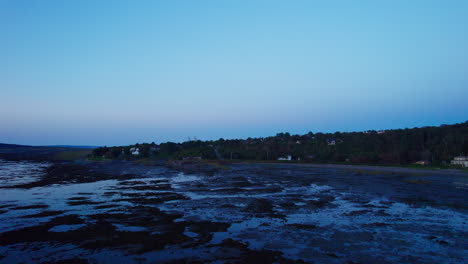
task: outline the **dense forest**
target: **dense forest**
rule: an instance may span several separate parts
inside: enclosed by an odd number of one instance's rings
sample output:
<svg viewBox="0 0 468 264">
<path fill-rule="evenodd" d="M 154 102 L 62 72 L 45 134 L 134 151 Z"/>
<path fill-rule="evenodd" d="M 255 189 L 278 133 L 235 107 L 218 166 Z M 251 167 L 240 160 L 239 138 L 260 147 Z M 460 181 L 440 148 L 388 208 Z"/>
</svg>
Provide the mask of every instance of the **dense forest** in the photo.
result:
<svg viewBox="0 0 468 264">
<path fill-rule="evenodd" d="M 102 147 L 94 150 L 92 156 L 99 159 L 139 159 L 143 158 L 162 159 L 193 159 L 254 160 L 267 160 L 288 159 L 304 162 L 335 163 L 343 162 L 357 164 L 388 164 L 403 165 L 417 162 L 440 165 L 446 164 L 457 155 L 468 154 L 468 120 L 464 123 L 434 127 L 413 128 L 378 131 L 322 133 L 316 133 L 310 132 L 304 135 L 292 135 L 288 133 L 279 133 L 275 136 L 260 138 L 234 139 L 220 139 L 212 141 L 193 140 L 180 143 L 169 142 L 158 144 L 154 143 L 148 143 L 117 147 Z"/>
</svg>

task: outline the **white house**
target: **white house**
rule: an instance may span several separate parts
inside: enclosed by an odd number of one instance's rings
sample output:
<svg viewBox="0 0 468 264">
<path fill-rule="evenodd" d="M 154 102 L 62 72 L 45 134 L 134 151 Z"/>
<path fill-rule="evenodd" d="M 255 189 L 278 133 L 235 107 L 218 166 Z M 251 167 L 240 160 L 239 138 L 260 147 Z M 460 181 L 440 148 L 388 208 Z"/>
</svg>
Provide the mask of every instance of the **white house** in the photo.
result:
<svg viewBox="0 0 468 264">
<path fill-rule="evenodd" d="M 451 162 L 452 165 L 458 165 L 464 167 L 468 167 L 468 156 L 457 156 L 459 157 L 455 157 Z"/>
<path fill-rule="evenodd" d="M 334 139 L 328 139 L 327 142 L 328 145 L 336 145 L 336 140 Z"/>
<path fill-rule="evenodd" d="M 292 156 L 290 155 L 286 156 L 288 157 L 279 157 L 278 160 L 290 160 L 288 161 L 292 160 Z"/>
<path fill-rule="evenodd" d="M 134 147 L 130 149 L 131 154 L 134 155 L 139 155 L 140 153 L 139 152 L 139 148 L 136 148 Z"/>
</svg>

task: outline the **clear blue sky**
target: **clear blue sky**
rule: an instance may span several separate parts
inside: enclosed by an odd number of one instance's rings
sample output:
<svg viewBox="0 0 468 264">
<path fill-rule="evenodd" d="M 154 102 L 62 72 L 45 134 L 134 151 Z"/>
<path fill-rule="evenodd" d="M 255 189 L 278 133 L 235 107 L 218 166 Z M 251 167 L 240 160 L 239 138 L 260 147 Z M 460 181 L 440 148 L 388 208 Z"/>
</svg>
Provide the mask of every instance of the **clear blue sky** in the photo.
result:
<svg viewBox="0 0 468 264">
<path fill-rule="evenodd" d="M 468 120 L 468 1 L 425 0 L 339 1 L 217 1 L 168 0 L 164 1 L 97 1 L 0 0 L 0 142 L 40 145 L 49 144 L 120 145 L 142 142 L 182 141 L 194 136 L 200 139 L 237 138 L 268 136 L 283 131 L 294 133 L 348 131 L 410 127 L 456 123 Z"/>
</svg>

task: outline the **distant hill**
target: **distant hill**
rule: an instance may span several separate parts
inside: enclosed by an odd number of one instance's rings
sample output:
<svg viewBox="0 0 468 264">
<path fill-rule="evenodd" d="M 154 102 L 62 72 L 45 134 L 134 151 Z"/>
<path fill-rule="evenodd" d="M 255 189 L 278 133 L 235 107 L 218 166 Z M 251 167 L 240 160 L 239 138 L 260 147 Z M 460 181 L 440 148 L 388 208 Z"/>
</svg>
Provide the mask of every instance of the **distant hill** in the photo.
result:
<svg viewBox="0 0 468 264">
<path fill-rule="evenodd" d="M 9 144 L 0 143 L 0 152 L 16 151 L 23 150 L 27 150 L 34 149 L 35 147 L 27 145 Z"/>
<path fill-rule="evenodd" d="M 90 146 L 74 145 L 48 145 L 43 147 L 50 147 L 67 148 L 84 149 L 93 149 L 101 147 L 102 146 Z"/>
<path fill-rule="evenodd" d="M 26 145 L 10 144 L 0 143 L 0 148 L 18 148 L 31 147 L 33 146 Z"/>
<path fill-rule="evenodd" d="M 34 146 L 26 145 L 8 144 L 0 143 L 0 159 L 15 160 L 69 160 L 82 158 L 90 154 L 95 147 L 87 146 L 69 146 L 65 145 L 49 146 Z"/>
<path fill-rule="evenodd" d="M 36 146 L 26 145 L 12 144 L 0 143 L 0 149 L 19 149 L 32 148 L 41 149 L 48 148 L 46 149 L 55 148 L 63 148 L 82 149 L 94 149 L 99 147 L 101 146 L 92 146 L 72 145 L 54 145 Z"/>
</svg>

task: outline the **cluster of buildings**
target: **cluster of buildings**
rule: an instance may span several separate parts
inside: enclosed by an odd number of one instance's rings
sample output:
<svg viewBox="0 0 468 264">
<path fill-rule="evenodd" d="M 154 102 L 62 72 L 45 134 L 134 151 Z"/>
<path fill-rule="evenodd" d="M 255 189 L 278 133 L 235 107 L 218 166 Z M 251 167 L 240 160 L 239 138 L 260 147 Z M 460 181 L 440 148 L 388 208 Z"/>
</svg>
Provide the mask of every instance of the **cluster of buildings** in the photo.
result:
<svg viewBox="0 0 468 264">
<path fill-rule="evenodd" d="M 331 146 L 341 143 L 343 143 L 343 140 L 339 139 L 335 139 L 331 138 L 332 139 L 327 139 L 327 145 Z"/>
<path fill-rule="evenodd" d="M 451 162 L 452 166 L 453 165 L 464 167 L 468 167 L 468 156 L 458 156 L 454 158 Z"/>
<path fill-rule="evenodd" d="M 338 144 L 343 143 L 343 140 L 339 139 L 330 138 L 326 140 L 327 145 L 330 146 L 334 146 Z M 276 160 L 285 161 L 289 161 L 293 160 L 293 159 L 292 155 L 288 155 L 284 157 L 280 157 Z M 307 160 L 311 160 L 315 159 L 315 155 L 308 155 L 304 158 Z M 299 144 L 303 143 L 299 140 L 298 140 L 294 143 Z M 300 158 L 297 158 L 297 160 L 300 160 Z"/>
</svg>

